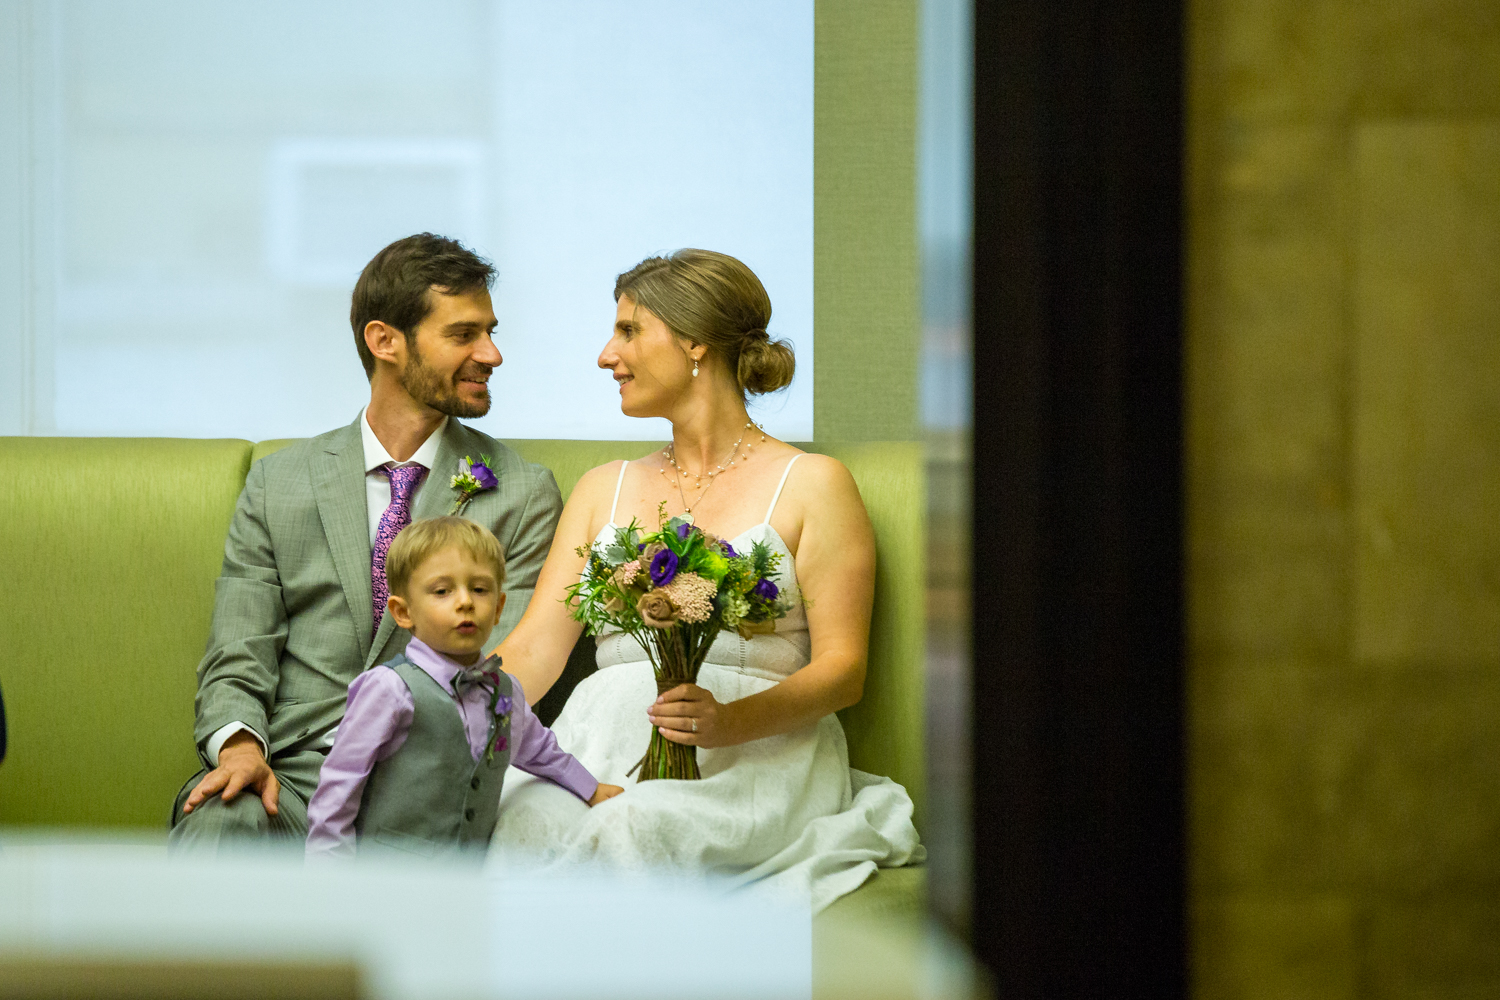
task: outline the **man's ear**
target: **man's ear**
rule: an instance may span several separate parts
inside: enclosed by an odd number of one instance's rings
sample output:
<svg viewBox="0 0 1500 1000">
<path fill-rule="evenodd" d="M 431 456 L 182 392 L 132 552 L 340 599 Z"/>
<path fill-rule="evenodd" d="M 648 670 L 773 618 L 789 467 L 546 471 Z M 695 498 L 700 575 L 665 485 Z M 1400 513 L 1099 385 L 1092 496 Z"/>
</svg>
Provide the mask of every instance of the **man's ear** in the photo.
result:
<svg viewBox="0 0 1500 1000">
<path fill-rule="evenodd" d="M 494 617 L 494 621 L 491 626 L 493 629 L 498 623 L 505 605 L 508 596 L 503 590 L 499 594 Z"/>
<path fill-rule="evenodd" d="M 405 598 L 391 593 L 388 597 L 387 606 L 387 614 L 391 615 L 395 621 L 400 627 L 410 630 L 412 626 L 412 621 Z"/>
<path fill-rule="evenodd" d="M 372 320 L 365 325 L 364 336 L 366 346 L 375 358 L 400 367 L 405 363 L 406 337 L 400 330 L 380 320 Z"/>
</svg>

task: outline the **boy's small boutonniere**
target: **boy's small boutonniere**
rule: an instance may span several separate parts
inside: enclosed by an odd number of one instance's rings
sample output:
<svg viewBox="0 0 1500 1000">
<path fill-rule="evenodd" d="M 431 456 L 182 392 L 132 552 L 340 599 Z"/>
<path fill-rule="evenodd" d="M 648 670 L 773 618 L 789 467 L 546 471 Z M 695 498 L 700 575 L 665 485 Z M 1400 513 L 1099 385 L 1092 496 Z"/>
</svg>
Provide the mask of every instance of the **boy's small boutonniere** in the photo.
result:
<svg viewBox="0 0 1500 1000">
<path fill-rule="evenodd" d="M 487 764 L 493 762 L 495 753 L 505 751 L 508 746 L 508 728 L 506 724 L 512 708 L 512 700 L 509 696 L 500 695 L 496 692 L 492 696 L 491 711 L 495 718 L 496 737 L 487 750 L 485 758 Z"/>
<path fill-rule="evenodd" d="M 479 677 L 489 696 L 489 711 L 495 718 L 496 739 L 488 745 L 484 760 L 488 764 L 493 763 L 495 753 L 506 751 L 508 744 L 506 732 L 506 721 L 513 708 L 512 697 L 500 694 L 500 673 L 503 663 L 499 654 L 491 654 L 486 660 L 468 672 Z"/>
<path fill-rule="evenodd" d="M 481 455 L 480 460 L 476 463 L 467 455 L 460 461 L 458 473 L 451 478 L 450 485 L 458 494 L 449 513 L 452 516 L 461 515 L 472 498 L 479 493 L 495 488 L 498 484 L 498 479 L 490 467 L 491 459 L 486 455 Z"/>
<path fill-rule="evenodd" d="M 500 659 L 497 655 L 490 658 L 496 664 L 495 669 L 485 674 L 491 681 L 489 710 L 495 718 L 496 738 L 488 747 L 485 757 L 486 764 L 493 763 L 494 753 L 506 751 L 508 744 L 505 722 L 513 706 L 511 697 L 499 694 L 499 671 Z"/>
</svg>

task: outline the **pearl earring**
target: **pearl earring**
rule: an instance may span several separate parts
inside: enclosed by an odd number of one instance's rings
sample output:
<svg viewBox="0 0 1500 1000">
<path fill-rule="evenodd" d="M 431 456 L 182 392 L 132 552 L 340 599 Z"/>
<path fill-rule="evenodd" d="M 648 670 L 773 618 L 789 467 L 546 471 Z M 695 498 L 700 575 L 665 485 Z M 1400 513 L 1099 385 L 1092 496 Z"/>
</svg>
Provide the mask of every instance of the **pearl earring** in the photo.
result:
<svg viewBox="0 0 1500 1000">
<path fill-rule="evenodd" d="M 699 373 L 698 361 L 695 358 L 692 373 L 692 377 L 698 377 Z"/>
</svg>

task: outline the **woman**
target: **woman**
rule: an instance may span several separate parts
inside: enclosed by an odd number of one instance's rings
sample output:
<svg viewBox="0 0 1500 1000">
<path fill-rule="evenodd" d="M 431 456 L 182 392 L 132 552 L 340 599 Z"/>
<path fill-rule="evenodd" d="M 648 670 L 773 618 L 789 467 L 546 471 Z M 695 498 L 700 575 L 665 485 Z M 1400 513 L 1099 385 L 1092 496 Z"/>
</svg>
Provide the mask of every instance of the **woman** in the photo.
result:
<svg viewBox="0 0 1500 1000">
<path fill-rule="evenodd" d="M 773 392 L 791 383 L 795 360 L 788 344 L 768 338 L 771 303 L 758 278 L 735 257 L 690 249 L 646 260 L 617 279 L 615 331 L 597 360 L 617 381 L 623 413 L 672 421 L 672 443 L 635 461 L 600 466 L 582 477 L 570 498 L 527 613 L 498 650 L 533 702 L 554 683 L 581 631 L 563 600 L 585 565 L 577 550 L 634 520 L 654 531 L 662 504 L 743 551 L 761 540 L 783 555 L 776 581 L 791 606 L 770 635 L 719 634 L 695 684 L 659 693 L 641 645 L 621 633 L 598 637 L 598 672 L 578 685 L 553 728 L 560 743 L 602 781 L 626 785 L 626 793 L 594 809 L 516 773 L 510 778 L 493 844 L 503 856 L 564 863 L 596 860 L 626 867 L 702 868 L 808 891 L 815 911 L 859 885 L 878 864 L 898 865 L 925 855 L 910 821 L 911 801 L 898 784 L 850 770 L 843 731 L 834 712 L 860 700 L 865 672 L 875 562 L 872 530 L 853 478 L 837 460 L 803 452 L 765 434 L 748 419 L 745 394 Z M 627 781 L 627 773 L 645 751 L 652 724 L 672 741 L 697 746 L 701 781 Z"/>
</svg>

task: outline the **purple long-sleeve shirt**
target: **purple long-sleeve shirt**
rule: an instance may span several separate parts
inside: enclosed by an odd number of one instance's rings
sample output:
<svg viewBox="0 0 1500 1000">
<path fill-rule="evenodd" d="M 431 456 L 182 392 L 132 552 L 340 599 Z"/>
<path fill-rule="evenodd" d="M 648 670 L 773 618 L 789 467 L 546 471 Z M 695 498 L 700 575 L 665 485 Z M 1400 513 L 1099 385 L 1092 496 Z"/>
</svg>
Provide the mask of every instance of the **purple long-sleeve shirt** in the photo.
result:
<svg viewBox="0 0 1500 1000">
<path fill-rule="evenodd" d="M 318 786 L 308 805 L 307 854 L 351 854 L 355 839 L 355 821 L 365 784 L 375 764 L 394 755 L 405 743 L 414 715 L 414 700 L 406 684 L 395 671 L 382 665 L 360 674 L 349 687 L 345 715 L 320 773 Z M 547 778 L 588 802 L 597 788 L 597 781 L 577 759 L 559 748 L 553 733 L 538 720 L 521 694 L 521 685 L 512 677 L 512 708 L 510 737 L 511 765 L 539 777 Z M 477 762 L 484 753 L 490 725 L 488 692 L 478 686 L 468 689 L 462 699 L 452 694 L 452 679 L 461 667 L 416 638 L 411 639 L 404 655 L 448 692 L 462 718 L 473 759 Z"/>
</svg>

